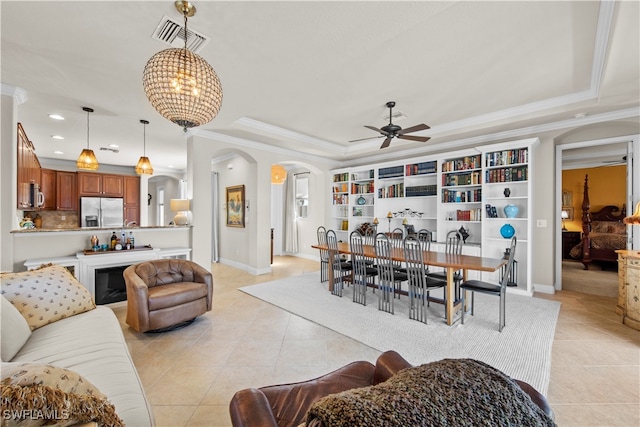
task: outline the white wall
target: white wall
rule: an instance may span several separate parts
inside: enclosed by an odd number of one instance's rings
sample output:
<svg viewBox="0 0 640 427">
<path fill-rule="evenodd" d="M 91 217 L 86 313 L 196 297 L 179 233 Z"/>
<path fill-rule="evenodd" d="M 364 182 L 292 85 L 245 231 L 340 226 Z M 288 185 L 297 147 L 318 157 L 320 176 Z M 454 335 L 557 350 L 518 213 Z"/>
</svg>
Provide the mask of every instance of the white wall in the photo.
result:
<svg viewBox="0 0 640 427">
<path fill-rule="evenodd" d="M 271 185 L 270 179 L 271 165 L 276 163 L 301 165 L 319 176 L 314 187 L 314 194 L 310 194 L 310 200 L 321 212 L 330 198 L 328 191 L 328 170 L 337 166 L 336 162 L 324 160 L 315 156 L 303 155 L 284 150 L 273 152 L 265 151 L 248 141 L 204 131 L 197 131 L 187 140 L 188 160 L 188 194 L 192 198 L 193 230 L 194 236 L 211 236 L 211 216 L 212 212 L 211 183 L 212 160 L 235 153 L 238 157 L 233 157 L 233 170 L 226 169 L 229 162 L 214 163 L 215 171 L 219 173 L 219 190 L 223 198 L 225 186 L 244 184 L 249 210 L 246 215 L 247 225 L 244 229 L 226 227 L 225 222 L 226 215 L 221 202 L 220 251 L 221 261 L 246 270 L 254 274 L 262 274 L 270 271 Z M 193 255 L 194 261 L 206 267 L 211 263 L 211 240 L 207 238 L 194 238 Z M 301 248 L 299 255 L 312 257 L 317 255 L 313 249 Z M 308 224 L 325 216 L 321 215 L 310 220 Z M 315 231 L 320 222 L 309 227 Z"/>
</svg>

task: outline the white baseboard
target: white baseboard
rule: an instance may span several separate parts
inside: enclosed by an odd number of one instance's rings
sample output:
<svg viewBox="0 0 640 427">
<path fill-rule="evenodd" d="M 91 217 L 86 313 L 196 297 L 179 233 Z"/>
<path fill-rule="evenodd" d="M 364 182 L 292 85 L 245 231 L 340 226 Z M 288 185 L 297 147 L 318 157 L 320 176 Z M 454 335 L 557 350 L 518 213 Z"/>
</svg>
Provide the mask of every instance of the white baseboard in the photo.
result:
<svg viewBox="0 0 640 427">
<path fill-rule="evenodd" d="M 534 284 L 533 288 L 535 293 L 536 292 L 548 294 L 555 294 L 555 287 L 551 285 Z"/>
</svg>

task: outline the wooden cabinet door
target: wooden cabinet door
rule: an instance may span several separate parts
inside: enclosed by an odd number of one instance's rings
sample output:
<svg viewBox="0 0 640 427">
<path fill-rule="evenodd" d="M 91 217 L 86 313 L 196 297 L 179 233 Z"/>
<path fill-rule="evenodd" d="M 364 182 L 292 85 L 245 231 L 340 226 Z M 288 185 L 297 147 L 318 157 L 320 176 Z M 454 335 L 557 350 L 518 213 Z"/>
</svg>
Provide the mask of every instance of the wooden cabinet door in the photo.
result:
<svg viewBox="0 0 640 427">
<path fill-rule="evenodd" d="M 124 176 L 124 206 L 139 206 L 140 202 L 140 178 L 136 176 Z"/>
<path fill-rule="evenodd" d="M 78 191 L 79 196 L 102 196 L 102 174 L 93 173 L 79 172 L 77 173 Z"/>
<path fill-rule="evenodd" d="M 125 224 L 129 224 L 135 222 L 136 225 L 140 225 L 140 210 L 139 206 L 125 206 L 124 209 L 124 220 Z"/>
<path fill-rule="evenodd" d="M 77 174 L 74 172 L 57 171 L 56 178 L 56 210 L 77 211 L 78 209 Z"/>
<path fill-rule="evenodd" d="M 29 167 L 30 163 L 29 142 L 26 134 L 21 124 L 18 122 L 17 129 L 17 209 L 25 209 L 30 207 L 29 192 L 29 186 L 30 172 Z"/>
<path fill-rule="evenodd" d="M 104 174 L 102 177 L 102 184 L 103 196 L 108 197 L 123 197 L 124 193 L 124 181 L 123 176 L 119 175 L 115 175 Z"/>
<path fill-rule="evenodd" d="M 40 209 L 49 210 L 56 210 L 56 197 L 57 192 L 56 185 L 56 180 L 57 172 L 54 170 L 46 169 L 42 169 L 41 172 L 40 186 L 40 190 L 44 196 L 44 202 Z"/>
</svg>

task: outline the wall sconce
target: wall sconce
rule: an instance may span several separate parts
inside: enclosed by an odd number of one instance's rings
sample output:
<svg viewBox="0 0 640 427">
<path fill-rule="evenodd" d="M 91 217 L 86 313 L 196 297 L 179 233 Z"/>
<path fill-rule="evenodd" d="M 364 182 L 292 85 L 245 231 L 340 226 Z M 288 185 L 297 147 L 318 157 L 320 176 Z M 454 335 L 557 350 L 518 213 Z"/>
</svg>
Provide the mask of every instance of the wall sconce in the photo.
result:
<svg viewBox="0 0 640 427">
<path fill-rule="evenodd" d="M 276 164 L 271 166 L 271 182 L 272 184 L 276 184 L 278 185 L 283 184 L 287 177 L 287 172 L 285 168 L 281 165 Z"/>
<path fill-rule="evenodd" d="M 190 209 L 190 199 L 170 199 L 170 208 L 173 212 L 177 212 L 174 218 L 174 224 L 177 225 L 183 226 L 188 224 L 188 219 L 184 212 L 189 211 Z"/>
<path fill-rule="evenodd" d="M 623 222 L 626 224 L 636 225 L 640 225 L 640 203 L 639 201 L 632 216 L 626 217 L 624 218 Z"/>
</svg>

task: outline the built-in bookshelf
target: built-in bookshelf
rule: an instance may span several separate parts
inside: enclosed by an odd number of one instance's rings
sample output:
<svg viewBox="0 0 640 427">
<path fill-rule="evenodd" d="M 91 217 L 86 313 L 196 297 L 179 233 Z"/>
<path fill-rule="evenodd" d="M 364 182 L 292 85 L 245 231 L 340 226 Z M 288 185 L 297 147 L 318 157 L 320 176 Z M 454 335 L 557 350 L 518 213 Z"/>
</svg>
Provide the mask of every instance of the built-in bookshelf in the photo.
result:
<svg viewBox="0 0 640 427">
<path fill-rule="evenodd" d="M 364 223 L 378 222 L 377 232 L 384 232 L 403 227 L 403 223 L 416 229 L 432 230 L 435 242 L 431 247 L 438 251 L 448 231 L 464 229 L 468 234 L 464 252 L 491 257 L 502 257 L 510 241 L 501 235 L 500 228 L 509 222 L 518 238 L 516 258 L 518 265 L 517 291 L 528 293 L 532 290 L 530 275 L 530 238 L 532 231 L 531 211 L 533 206 L 530 175 L 532 163 L 532 151 L 537 139 L 524 140 L 489 145 L 442 155 L 434 155 L 415 158 L 408 162 L 390 162 L 338 170 L 332 174 L 332 227 L 343 233 L 342 240 L 348 240 L 347 233 L 356 229 Z M 504 210 L 507 205 L 516 205 L 518 212 L 515 218 L 507 218 Z M 496 277 L 482 274 L 487 281 Z"/>
</svg>

